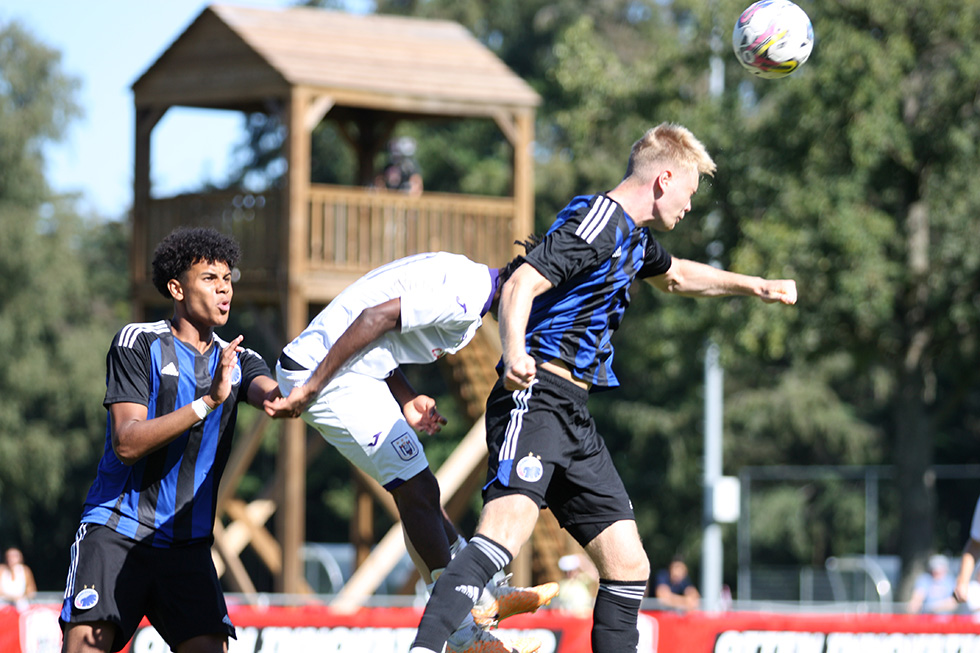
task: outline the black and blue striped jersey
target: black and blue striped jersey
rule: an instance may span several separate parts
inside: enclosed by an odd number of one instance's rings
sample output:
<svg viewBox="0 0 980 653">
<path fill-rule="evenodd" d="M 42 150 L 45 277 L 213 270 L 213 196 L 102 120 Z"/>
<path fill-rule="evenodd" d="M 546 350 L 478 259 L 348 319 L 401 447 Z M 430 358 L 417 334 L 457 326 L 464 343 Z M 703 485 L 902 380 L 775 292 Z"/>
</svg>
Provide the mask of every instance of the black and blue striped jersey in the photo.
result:
<svg viewBox="0 0 980 653">
<path fill-rule="evenodd" d="M 85 501 L 81 522 L 104 525 L 127 537 L 159 547 L 169 547 L 211 539 L 219 482 L 229 455 L 236 422 L 238 402 L 245 400 L 250 383 L 258 376 L 271 376 L 266 362 L 252 350 L 246 349 L 239 356 L 232 377 L 232 391 L 227 400 L 204 419 L 164 447 L 149 454 L 131 466 L 124 465 L 113 452 L 111 413 L 108 418 L 105 447 L 95 480 Z M 148 420 L 171 413 L 208 392 L 223 348 L 229 344 L 216 336 L 210 349 L 203 354 L 174 338 L 168 321 L 127 324 L 115 337 L 107 355 L 107 368 L 105 406 L 123 401 L 148 406 Z"/>
<path fill-rule="evenodd" d="M 559 358 L 571 368 L 575 376 L 591 383 L 595 389 L 614 387 L 619 384 L 612 369 L 613 351 L 611 339 L 630 300 L 629 289 L 634 279 L 664 274 L 671 266 L 671 255 L 650 235 L 648 228 L 639 228 L 618 203 L 603 194 L 575 197 L 559 214 L 540 244 L 527 254 L 526 261 L 555 286 L 534 300 L 526 331 L 526 351 L 540 362 Z"/>
</svg>

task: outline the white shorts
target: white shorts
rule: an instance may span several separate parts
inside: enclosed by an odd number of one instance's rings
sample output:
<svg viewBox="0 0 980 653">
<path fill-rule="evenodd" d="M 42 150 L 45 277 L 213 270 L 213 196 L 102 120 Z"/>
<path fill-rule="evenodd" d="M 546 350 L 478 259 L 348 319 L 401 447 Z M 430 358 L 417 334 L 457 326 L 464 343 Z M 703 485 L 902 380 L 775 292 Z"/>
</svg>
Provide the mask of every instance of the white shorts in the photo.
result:
<svg viewBox="0 0 980 653">
<path fill-rule="evenodd" d="M 417 435 L 405 420 L 400 407 L 392 395 L 385 381 L 354 373 L 345 373 L 333 379 L 302 415 L 302 419 L 313 427 L 334 447 L 352 463 L 387 489 L 392 490 L 428 468 L 428 463 Z M 287 396 L 294 387 L 305 382 L 313 372 L 306 370 L 293 371 L 284 369 L 277 362 L 276 375 L 283 396 Z"/>
</svg>

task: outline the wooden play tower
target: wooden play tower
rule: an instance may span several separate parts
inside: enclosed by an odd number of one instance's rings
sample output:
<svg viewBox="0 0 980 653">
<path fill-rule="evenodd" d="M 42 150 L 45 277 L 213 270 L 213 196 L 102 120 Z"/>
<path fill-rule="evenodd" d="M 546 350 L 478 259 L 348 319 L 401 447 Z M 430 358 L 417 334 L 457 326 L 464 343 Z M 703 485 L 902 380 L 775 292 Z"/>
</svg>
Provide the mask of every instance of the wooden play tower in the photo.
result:
<svg viewBox="0 0 980 653">
<path fill-rule="evenodd" d="M 306 326 L 311 305 L 324 305 L 352 281 L 382 263 L 416 252 L 443 250 L 461 253 L 489 265 L 502 265 L 518 251 L 512 243 L 533 231 L 533 128 L 540 96 L 459 24 L 445 21 L 344 13 L 311 8 L 268 10 L 218 5 L 207 7 L 133 85 L 135 108 L 135 157 L 131 268 L 134 309 L 138 319 L 160 300 L 150 281 L 149 262 L 157 242 L 178 225 L 212 226 L 237 237 L 246 257 L 235 289 L 236 301 L 281 308 L 284 343 Z M 287 131 L 282 155 L 287 167 L 282 187 L 266 193 L 227 191 L 156 197 L 151 188 L 151 133 L 171 106 L 274 114 Z M 298 552 L 305 539 L 305 477 L 308 447 L 321 445 L 300 420 L 282 421 L 278 471 L 263 499 L 247 503 L 235 497 L 236 485 L 254 456 L 267 421 L 263 418 L 252 433 L 239 434 L 219 497 L 218 519 L 215 547 L 218 568 L 232 587 L 246 593 L 256 591 L 238 556 L 250 544 L 271 571 L 278 591 L 295 594 L 306 590 Z M 365 188 L 375 173 L 374 162 L 399 122 L 448 118 L 493 120 L 513 148 L 512 196 L 496 197 L 425 192 L 417 197 Z M 466 503 L 485 472 L 486 451 L 482 428 L 483 402 L 495 377 L 493 367 L 500 353 L 494 325 L 486 325 L 472 344 L 451 359 L 453 381 L 475 426 L 438 473 L 448 507 Z M 400 535 L 394 531 L 376 544 L 369 527 L 374 501 L 394 513 L 389 495 L 365 476 L 356 477 L 360 493 L 351 534 L 362 563 L 370 551 L 373 565 L 363 565 L 345 589 L 344 601 L 355 605 L 371 592 L 374 578 L 399 553 Z M 311 133 L 322 121 L 332 121 L 355 154 L 359 187 L 311 184 Z M 530 578 L 530 556 L 519 557 L 515 571 L 521 580 Z M 276 514 L 274 535 L 264 524 Z"/>
</svg>

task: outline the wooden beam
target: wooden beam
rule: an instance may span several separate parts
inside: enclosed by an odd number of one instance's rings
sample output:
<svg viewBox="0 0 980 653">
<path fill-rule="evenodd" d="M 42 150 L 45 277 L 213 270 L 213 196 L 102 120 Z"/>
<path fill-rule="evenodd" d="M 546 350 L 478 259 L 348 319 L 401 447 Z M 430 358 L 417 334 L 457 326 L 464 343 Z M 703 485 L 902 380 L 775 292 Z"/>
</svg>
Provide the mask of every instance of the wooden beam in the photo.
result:
<svg viewBox="0 0 980 653">
<path fill-rule="evenodd" d="M 519 128 L 515 123 L 513 115 L 504 111 L 500 110 L 493 113 L 494 120 L 514 149 L 521 146 L 521 136 Z"/>
<path fill-rule="evenodd" d="M 308 308 L 301 281 L 305 272 L 308 255 L 305 248 L 308 240 L 307 225 L 307 199 L 309 194 L 311 145 L 310 132 L 306 127 L 309 92 L 305 89 L 294 87 L 283 113 L 287 130 L 285 153 L 287 164 L 286 182 L 283 189 L 283 214 L 286 276 L 284 302 L 286 339 L 292 338 L 305 327 Z M 285 426 L 278 462 L 278 472 L 284 484 L 280 505 L 280 518 L 277 522 L 277 532 L 282 549 L 282 572 L 277 578 L 277 589 L 288 594 L 298 594 L 304 586 L 299 556 L 300 549 L 305 540 L 305 423 L 299 420 L 289 420 Z"/>
<path fill-rule="evenodd" d="M 234 551 L 228 544 L 225 530 L 220 522 L 216 521 L 214 528 L 214 544 L 212 550 L 212 556 L 219 578 L 227 567 L 231 577 L 229 581 L 233 588 L 245 594 L 250 603 L 254 604 L 257 591 L 242 563 L 238 556 L 241 551 Z"/>
<path fill-rule="evenodd" d="M 272 420 L 263 412 L 248 433 L 237 439 L 228 460 L 216 500 L 216 511 L 219 518 L 224 512 L 226 502 L 233 496 L 242 478 L 259 450 L 266 428 L 272 424 Z"/>
<path fill-rule="evenodd" d="M 234 546 L 240 554 L 246 544 L 250 544 L 265 564 L 274 575 L 282 571 L 282 551 L 280 545 L 263 526 L 275 511 L 276 507 L 272 501 L 266 500 L 254 501 L 248 504 L 238 499 L 233 499 L 228 502 L 228 515 L 234 520 L 227 530 L 236 529 Z M 229 540 L 233 539 L 229 533 Z"/>
<path fill-rule="evenodd" d="M 156 244 L 147 242 L 147 223 L 149 219 L 149 205 L 151 194 L 151 138 L 152 130 L 166 112 L 168 107 L 137 108 L 135 118 L 133 196 L 131 245 L 129 255 L 130 279 L 134 302 L 132 308 L 132 319 L 142 322 L 145 318 L 145 304 L 137 299 L 135 290 L 138 285 L 147 280 L 149 267 L 148 254 L 155 248 Z"/>
<path fill-rule="evenodd" d="M 357 483 L 363 484 L 364 488 L 384 509 L 391 518 L 397 521 L 400 517 L 397 506 L 390 492 L 386 490 L 373 478 L 352 464 L 351 469 Z"/>
<path fill-rule="evenodd" d="M 307 131 L 312 132 L 320 123 L 324 117 L 335 104 L 333 97 L 329 95 L 318 95 L 313 98 L 307 110 L 305 125 Z"/>
<path fill-rule="evenodd" d="M 355 489 L 355 502 L 354 511 L 349 526 L 349 539 L 355 550 L 354 568 L 358 569 L 367 559 L 370 555 L 371 549 L 374 543 L 374 516 L 373 503 L 370 492 L 366 489 L 365 484 L 355 477 L 354 481 Z"/>
<path fill-rule="evenodd" d="M 516 126 L 519 135 L 515 143 L 514 152 L 514 192 L 515 208 L 513 240 L 522 242 L 534 231 L 534 171 L 532 150 L 534 141 L 534 113 L 529 111 L 515 114 Z M 523 254 L 523 248 L 514 245 L 515 253 Z"/>
</svg>

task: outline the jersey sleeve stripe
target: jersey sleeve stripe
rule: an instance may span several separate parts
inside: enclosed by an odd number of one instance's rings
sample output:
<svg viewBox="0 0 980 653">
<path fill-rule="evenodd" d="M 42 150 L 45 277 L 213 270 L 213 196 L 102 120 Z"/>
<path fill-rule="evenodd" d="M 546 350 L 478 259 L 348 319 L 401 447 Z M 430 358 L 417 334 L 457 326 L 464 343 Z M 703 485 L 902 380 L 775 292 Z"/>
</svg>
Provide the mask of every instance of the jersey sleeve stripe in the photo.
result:
<svg viewBox="0 0 980 653">
<path fill-rule="evenodd" d="M 132 348 L 140 334 L 148 332 L 153 333 L 165 333 L 169 331 L 169 327 L 164 320 L 152 323 L 132 323 L 125 326 L 120 332 L 117 345 L 121 347 Z"/>
<path fill-rule="evenodd" d="M 612 201 L 605 197 L 600 197 L 590 210 L 576 230 L 575 234 L 587 242 L 591 244 L 598 234 L 602 232 L 615 210 L 615 205 Z"/>
</svg>

